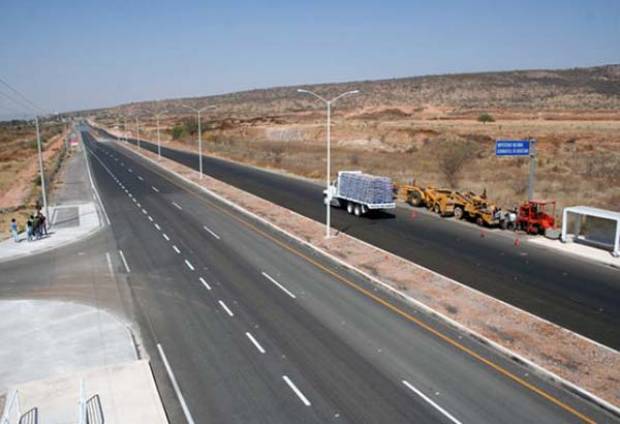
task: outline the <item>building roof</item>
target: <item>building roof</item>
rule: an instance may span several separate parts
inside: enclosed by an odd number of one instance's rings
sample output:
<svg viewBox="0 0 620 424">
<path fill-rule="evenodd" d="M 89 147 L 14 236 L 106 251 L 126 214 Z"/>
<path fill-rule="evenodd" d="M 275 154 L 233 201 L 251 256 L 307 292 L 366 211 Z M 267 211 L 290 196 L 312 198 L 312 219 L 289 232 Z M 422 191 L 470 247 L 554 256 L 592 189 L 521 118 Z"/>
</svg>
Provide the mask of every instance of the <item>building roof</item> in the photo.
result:
<svg viewBox="0 0 620 424">
<path fill-rule="evenodd" d="M 585 206 L 575 206 L 571 207 L 564 208 L 564 211 L 567 212 L 597 217 L 605 219 L 614 220 L 620 222 L 620 212 L 613 211 L 591 207 Z"/>
</svg>

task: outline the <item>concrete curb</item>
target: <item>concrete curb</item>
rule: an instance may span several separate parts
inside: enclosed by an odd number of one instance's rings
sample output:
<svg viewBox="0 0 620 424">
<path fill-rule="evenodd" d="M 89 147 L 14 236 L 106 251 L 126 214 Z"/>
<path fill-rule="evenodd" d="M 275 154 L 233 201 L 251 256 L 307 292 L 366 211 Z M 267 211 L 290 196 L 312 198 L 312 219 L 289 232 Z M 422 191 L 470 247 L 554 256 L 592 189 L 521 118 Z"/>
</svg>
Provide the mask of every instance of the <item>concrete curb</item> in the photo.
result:
<svg viewBox="0 0 620 424">
<path fill-rule="evenodd" d="M 419 301 L 403 293 L 383 282 L 377 278 L 353 266 L 289 232 L 218 194 L 179 174 L 166 168 L 156 161 L 119 143 L 115 143 L 126 150 L 152 163 L 164 171 L 201 190 L 225 204 L 286 236 L 326 257 L 340 265 L 359 274 L 391 293 L 409 302 L 433 317 L 439 318 L 452 327 L 492 347 L 509 359 L 523 364 L 540 376 L 544 378 L 558 383 L 570 391 L 590 401 L 615 414 L 620 416 L 620 408 L 552 372 L 538 365 L 517 353 L 503 346 L 468 328 L 447 316 L 438 312 Z M 562 328 L 562 330 L 616 353 L 617 351 L 569 330 Z M 540 320 L 553 324 L 528 312 L 523 311 L 497 299 L 493 299 L 505 305 Z M 394 255 L 382 249 L 358 239 L 355 240 L 389 255 Z M 474 290 L 445 276 L 440 276 L 463 287 Z M 436 275 L 440 274 L 414 263 L 414 265 L 419 267 Z M 289 211 L 290 213 L 302 217 L 297 212 Z M 490 297 L 476 290 L 475 291 L 485 296 Z"/>
</svg>

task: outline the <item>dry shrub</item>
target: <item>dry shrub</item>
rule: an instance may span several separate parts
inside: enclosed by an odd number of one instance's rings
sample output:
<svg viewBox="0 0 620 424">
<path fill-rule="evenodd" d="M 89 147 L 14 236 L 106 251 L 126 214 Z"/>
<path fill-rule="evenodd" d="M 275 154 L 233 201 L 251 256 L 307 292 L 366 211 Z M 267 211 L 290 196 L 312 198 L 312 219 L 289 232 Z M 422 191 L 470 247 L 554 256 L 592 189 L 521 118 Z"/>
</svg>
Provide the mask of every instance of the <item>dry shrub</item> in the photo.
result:
<svg viewBox="0 0 620 424">
<path fill-rule="evenodd" d="M 457 188 L 463 170 L 465 166 L 475 160 L 481 150 L 479 145 L 457 137 L 451 137 L 441 140 L 438 150 L 438 156 L 439 169 L 451 188 Z"/>
</svg>

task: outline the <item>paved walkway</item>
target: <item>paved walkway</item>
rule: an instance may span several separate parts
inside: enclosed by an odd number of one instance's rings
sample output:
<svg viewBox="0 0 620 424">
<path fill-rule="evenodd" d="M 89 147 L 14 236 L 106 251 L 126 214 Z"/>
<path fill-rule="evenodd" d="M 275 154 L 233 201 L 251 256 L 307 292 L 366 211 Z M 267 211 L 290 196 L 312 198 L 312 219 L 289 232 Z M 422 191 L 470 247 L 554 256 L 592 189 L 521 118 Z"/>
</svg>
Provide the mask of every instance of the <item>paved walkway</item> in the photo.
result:
<svg viewBox="0 0 620 424">
<path fill-rule="evenodd" d="M 568 254 L 579 256 L 583 258 L 618 268 L 620 268 L 620 258 L 612 256 L 611 252 L 603 249 L 590 246 L 583 244 L 583 243 L 571 241 L 567 243 L 564 243 L 558 240 L 552 240 L 542 237 L 530 238 L 529 242 L 553 249 Z"/>
<path fill-rule="evenodd" d="M 84 383 L 84 397 L 86 401 L 97 394 L 102 408 L 95 408 L 95 402 L 90 403 L 88 409 L 92 414 L 100 410 L 105 421 L 92 420 L 96 423 L 103 422 L 110 424 L 137 423 L 162 424 L 168 423 L 151 371 L 148 361 L 141 360 L 84 371 L 57 378 L 25 384 L 16 387 L 22 413 L 37 406 L 41 423 L 78 423 L 78 406 L 81 383 Z"/>
<path fill-rule="evenodd" d="M 167 423 L 149 365 L 147 360 L 138 360 L 127 324 L 108 312 L 88 306 L 66 302 L 38 300 L 11 300 L 0 302 L 0 341 L 0 391 L 7 391 L 9 401 L 14 392 L 18 393 L 21 414 L 33 407 L 38 407 L 41 421 L 53 423 L 77 422 L 77 405 L 80 394 L 80 382 L 84 381 L 86 398 L 99 394 L 106 423 L 136 422 Z M 13 410 L 14 419 L 18 411 Z"/>
<path fill-rule="evenodd" d="M 50 195 L 51 203 L 49 209 L 48 224 L 51 224 L 47 235 L 39 240 L 28 242 L 25 233 L 20 234 L 20 242 L 18 243 L 11 239 L 0 242 L 0 262 L 47 251 L 81 239 L 95 232 L 103 226 L 104 218 L 96 199 L 89 176 L 88 167 L 82 144 L 79 144 L 71 153 L 59 174 L 56 185 L 52 190 Z"/>
<path fill-rule="evenodd" d="M 49 209 L 51 226 L 48 230 L 48 236 L 45 236 L 39 240 L 27 241 L 25 233 L 20 234 L 20 242 L 16 243 L 13 239 L 10 239 L 0 242 L 0 262 L 30 255 L 41 253 L 57 247 L 65 246 L 67 244 L 81 239 L 93 233 L 101 228 L 101 222 L 94 202 L 87 202 L 89 203 L 56 206 Z"/>
<path fill-rule="evenodd" d="M 137 359 L 128 325 L 110 313 L 93 307 L 75 303 L 43 300 L 0 300 L 0 341 L 0 392 L 6 391 L 13 385 L 44 378 L 60 376 L 81 369 L 104 366 Z"/>
</svg>

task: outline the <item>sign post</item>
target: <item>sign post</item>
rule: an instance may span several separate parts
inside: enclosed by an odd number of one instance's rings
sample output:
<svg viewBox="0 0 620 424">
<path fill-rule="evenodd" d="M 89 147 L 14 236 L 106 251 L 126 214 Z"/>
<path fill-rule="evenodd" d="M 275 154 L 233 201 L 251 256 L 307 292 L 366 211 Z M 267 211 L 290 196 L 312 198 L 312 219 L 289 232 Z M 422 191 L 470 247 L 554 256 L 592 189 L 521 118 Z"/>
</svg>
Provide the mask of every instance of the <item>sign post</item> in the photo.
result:
<svg viewBox="0 0 620 424">
<path fill-rule="evenodd" d="M 530 156 L 530 163 L 528 179 L 528 185 L 527 189 L 528 201 L 533 199 L 535 180 L 536 163 L 535 146 L 535 140 L 531 139 L 525 139 L 521 140 L 496 140 L 496 157 L 517 157 Z"/>
</svg>

